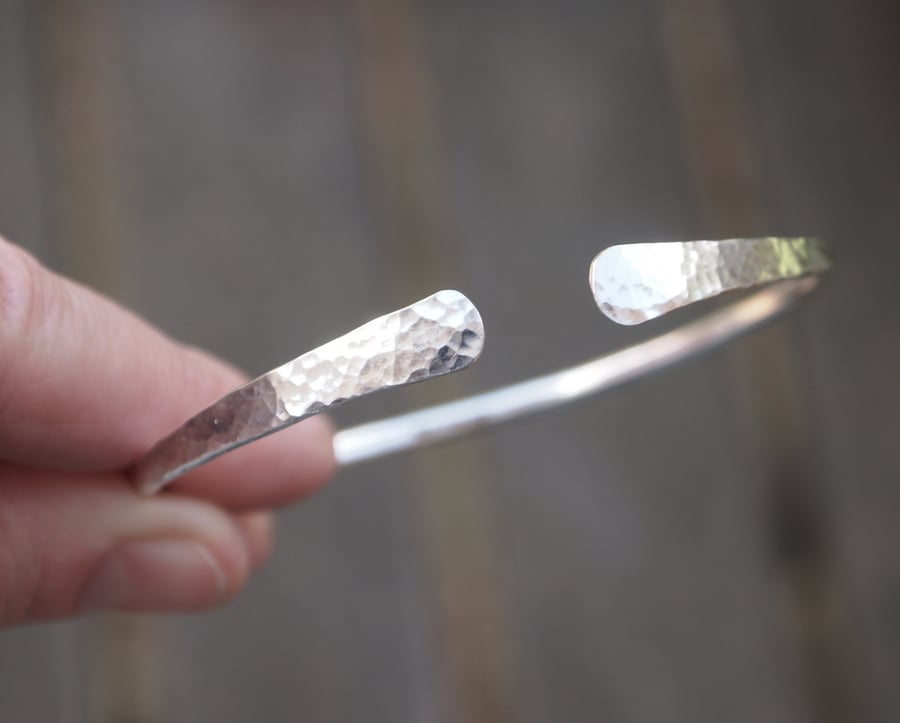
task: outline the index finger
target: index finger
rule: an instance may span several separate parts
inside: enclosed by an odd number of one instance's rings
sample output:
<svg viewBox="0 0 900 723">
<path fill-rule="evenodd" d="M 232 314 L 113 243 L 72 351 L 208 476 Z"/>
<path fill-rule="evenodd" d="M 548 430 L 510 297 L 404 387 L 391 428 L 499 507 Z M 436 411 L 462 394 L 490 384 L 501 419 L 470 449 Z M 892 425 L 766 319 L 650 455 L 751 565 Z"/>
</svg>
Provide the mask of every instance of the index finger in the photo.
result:
<svg viewBox="0 0 900 723">
<path fill-rule="evenodd" d="M 191 415 L 244 381 L 242 375 L 230 366 L 206 354 L 178 344 L 135 315 L 89 289 L 49 271 L 18 247 L 0 239 L 0 458 L 39 467 L 72 470 L 111 470 L 126 467 Z M 309 420 L 289 432 L 290 438 L 252 445 L 214 466 L 215 484 L 208 472 L 187 481 L 181 488 L 237 506 L 262 506 L 270 496 L 285 501 L 318 485 L 334 468 L 329 429 L 325 420 Z M 241 490 L 248 469 L 256 470 L 255 489 Z"/>
</svg>

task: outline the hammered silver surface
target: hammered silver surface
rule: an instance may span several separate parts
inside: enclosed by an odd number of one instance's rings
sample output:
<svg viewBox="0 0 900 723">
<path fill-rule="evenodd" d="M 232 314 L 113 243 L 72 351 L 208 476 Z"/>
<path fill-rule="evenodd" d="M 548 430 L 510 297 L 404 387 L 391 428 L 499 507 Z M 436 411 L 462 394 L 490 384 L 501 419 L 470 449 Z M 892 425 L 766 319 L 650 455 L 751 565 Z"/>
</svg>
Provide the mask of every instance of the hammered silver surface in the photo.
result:
<svg viewBox="0 0 900 723">
<path fill-rule="evenodd" d="M 483 323 L 475 306 L 458 291 L 441 291 L 403 309 L 378 318 L 244 385 L 201 412 L 155 446 L 135 469 L 134 476 L 138 488 L 145 493 L 154 493 L 183 473 L 230 450 L 288 426 L 330 407 L 370 393 L 432 378 L 464 369 L 474 362 L 481 353 L 484 337 Z"/>
<path fill-rule="evenodd" d="M 625 325 L 639 324 L 691 303 L 716 296 L 727 291 L 751 288 L 762 284 L 825 272 L 831 264 L 818 238 L 767 238 L 627 244 L 609 247 L 595 257 L 590 270 L 590 283 L 597 305 L 612 320 Z"/>
<path fill-rule="evenodd" d="M 569 368 L 456 401 L 339 431 L 333 439 L 335 458 L 342 467 L 463 435 L 517 418 L 566 405 L 695 356 L 775 318 L 817 287 L 820 275 L 831 267 L 820 240 L 766 238 L 762 239 L 639 244 L 609 248 L 596 258 L 591 269 L 591 282 L 599 306 L 618 323 L 634 324 L 731 289 L 761 287 L 748 297 L 659 336 Z"/>
</svg>

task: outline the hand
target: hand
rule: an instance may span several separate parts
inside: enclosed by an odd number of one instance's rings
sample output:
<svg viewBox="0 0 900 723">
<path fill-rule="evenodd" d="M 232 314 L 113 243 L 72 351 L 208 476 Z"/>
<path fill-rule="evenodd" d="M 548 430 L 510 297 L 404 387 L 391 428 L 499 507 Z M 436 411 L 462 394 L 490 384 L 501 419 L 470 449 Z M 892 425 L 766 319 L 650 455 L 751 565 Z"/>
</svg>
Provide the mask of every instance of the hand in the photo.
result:
<svg viewBox="0 0 900 723">
<path fill-rule="evenodd" d="M 244 381 L 237 371 L 198 350 L 179 345 L 114 303 L 45 269 L 23 251 L 0 238 L 0 626 L 99 610 L 184 611 L 205 609 L 231 598 L 268 554 L 272 538 L 268 508 L 301 498 L 319 487 L 334 470 L 330 429 L 325 418 L 316 417 L 220 458 L 188 474 L 174 485 L 174 492 L 146 499 L 132 490 L 124 470 L 157 441 L 197 411 Z"/>
</svg>

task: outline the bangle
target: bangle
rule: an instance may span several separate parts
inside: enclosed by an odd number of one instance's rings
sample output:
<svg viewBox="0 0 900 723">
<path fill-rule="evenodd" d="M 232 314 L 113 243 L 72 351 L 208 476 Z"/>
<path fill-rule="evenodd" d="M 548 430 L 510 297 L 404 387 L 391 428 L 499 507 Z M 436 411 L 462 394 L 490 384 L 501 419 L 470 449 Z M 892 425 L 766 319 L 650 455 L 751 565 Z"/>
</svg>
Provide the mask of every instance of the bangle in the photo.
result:
<svg viewBox="0 0 900 723">
<path fill-rule="evenodd" d="M 821 276 L 832 266 L 823 245 L 817 238 L 768 238 L 629 244 L 608 247 L 592 261 L 589 281 L 597 305 L 610 319 L 621 324 L 639 324 L 679 308 L 732 291 L 755 289 L 753 294 L 657 337 L 563 370 L 456 401 L 339 431 L 332 442 L 338 464 L 345 466 L 444 440 L 526 415 L 564 405 L 643 376 L 699 354 L 773 319 L 818 285 Z M 151 495 L 186 472 L 222 454 L 357 397 L 466 369 L 480 356 L 484 340 L 484 326 L 476 307 L 458 291 L 441 291 L 421 301 L 374 320 L 242 386 L 200 412 L 154 446 L 131 472 L 138 490 Z"/>
</svg>

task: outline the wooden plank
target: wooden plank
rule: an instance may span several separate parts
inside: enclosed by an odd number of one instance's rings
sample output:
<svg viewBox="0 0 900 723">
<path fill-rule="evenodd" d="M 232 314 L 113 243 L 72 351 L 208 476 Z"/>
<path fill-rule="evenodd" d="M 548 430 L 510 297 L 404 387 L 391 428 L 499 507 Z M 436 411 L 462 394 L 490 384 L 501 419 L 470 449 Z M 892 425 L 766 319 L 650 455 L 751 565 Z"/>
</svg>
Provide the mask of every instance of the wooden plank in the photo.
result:
<svg viewBox="0 0 900 723">
<path fill-rule="evenodd" d="M 35 69 L 29 54 L 28 42 L 32 28 L 27 25 L 26 4 L 18 0 L 4 0 L 0 7 L 4 20 L 0 27 L 0 89 L 2 93 L 0 104 L 0 156 L 4 160 L 0 172 L 0 233 L 42 256 L 48 253 L 48 245 L 44 236 L 38 124 L 37 91 L 34 82 Z"/>
<path fill-rule="evenodd" d="M 820 625 L 822 608 L 828 605 L 834 584 L 832 562 L 827 549 L 818 485 L 820 472 L 813 458 L 804 455 L 813 434 L 809 428 L 814 419 L 809 396 L 802 393 L 803 376 L 797 356 L 801 347 L 789 325 L 780 324 L 756 334 L 730 351 L 730 386 L 738 391 L 734 413 L 738 439 L 760 460 L 756 471 L 765 492 L 764 515 L 759 531 L 785 593 L 774 597 L 781 602 L 785 626 L 784 647 L 792 652 L 790 671 L 799 682 L 791 694 L 817 720 L 843 721 L 843 693 L 837 671 L 841 668 L 833 628 Z M 689 177 L 701 198 L 704 222 L 700 236 L 727 237 L 773 233 L 766 202 L 760 156 L 755 150 L 755 138 L 749 112 L 752 103 L 740 75 L 740 49 L 724 4 L 718 0 L 678 0 L 660 5 L 668 63 L 676 95 L 682 132 L 692 171 Z"/>
<path fill-rule="evenodd" d="M 804 330 L 809 349 L 803 361 L 808 390 L 816 404 L 815 439 L 807 453 L 815 457 L 822 472 L 822 491 L 838 584 L 816 625 L 836 632 L 839 653 L 846 662 L 834 684 L 847 691 L 842 720 L 892 721 L 900 701 L 895 672 L 900 664 L 900 640 L 896 637 L 900 541 L 897 523 L 899 455 L 895 439 L 900 392 L 894 372 L 900 362 L 900 342 L 894 330 L 900 297 L 894 274 L 900 254 L 892 238 L 899 219 L 891 189 L 897 188 L 899 147 L 896 131 L 900 113 L 895 87 L 897 7 L 892 3 L 770 3 L 734 2 L 733 11 L 746 55 L 746 79 L 753 92 L 752 111 L 768 173 L 765 182 L 780 224 L 785 228 L 814 230 L 832 241 L 840 264 L 833 280 L 813 304 Z"/>
<path fill-rule="evenodd" d="M 515 719 L 519 700 L 510 673 L 512 666 L 509 632 L 504 623 L 504 602 L 498 579 L 492 518 L 487 507 L 486 469 L 479 445 L 471 441 L 409 457 L 404 462 L 419 523 L 425 568 L 419 583 L 432 600 L 429 635 L 430 657 L 440 656 L 429 699 L 419 697 L 418 718 L 498 723 Z M 367 183 L 373 202 L 378 242 L 393 288 L 409 299 L 421 295 L 421 288 L 437 289 L 448 286 L 448 279 L 460 277 L 468 246 L 453 237 L 443 188 L 437 141 L 441 128 L 436 110 L 426 43 L 424 8 L 408 0 L 394 0 L 390 3 L 357 3 L 355 17 L 359 47 L 366 157 Z M 441 395 L 459 398 L 467 392 L 469 378 L 459 375 L 442 384 Z M 436 402 L 436 388 L 429 385 L 410 390 L 410 407 Z"/>
<path fill-rule="evenodd" d="M 16 0 L 3 0 L 0 5 L 0 113 L 0 232 L 50 263 L 59 260 L 58 245 L 47 234 L 45 188 L 47 183 L 45 160 L 41 151 L 41 94 L 36 80 L 37 68 L 30 42 L 34 40 L 34 28 L 27 3 Z M 27 721 L 50 720 L 72 722 L 83 720 L 84 702 L 82 682 L 74 664 L 81 652 L 81 625 L 74 623 L 31 626 L 3 632 L 0 641 L 0 708 L 4 720 Z"/>
<path fill-rule="evenodd" d="M 803 703 L 785 682 L 794 670 L 780 611 L 766 591 L 767 566 L 759 520 L 765 500 L 762 470 L 746 464 L 741 427 L 729 421 L 737 405 L 721 355 L 552 419 L 525 423 L 488 439 L 496 479 L 483 481 L 490 489 L 514 643 L 519 720 L 623 720 L 780 719 L 804 719 Z M 495 340 L 478 372 L 499 381 L 549 368 L 627 342 L 640 332 L 605 328 L 592 309 L 583 280 L 587 261 L 603 244 L 619 240 L 695 236 L 701 225 L 678 132 L 680 122 L 660 48 L 659 19 L 647 6 L 569 3 L 552 6 L 459 3 L 431 8 L 431 42 L 451 214 L 468 261 L 468 278 Z M 722 666 L 722 639 L 728 639 L 728 666 Z"/>
<path fill-rule="evenodd" d="M 195 2 L 122 5 L 117 12 L 122 41 L 125 165 L 128 169 L 125 218 L 135 243 L 134 268 L 140 309 L 175 335 L 210 348 L 254 371 L 263 371 L 391 307 L 392 276 L 384 274 L 360 192 L 356 104 L 348 20 L 330 4 L 268 4 Z M 166 689 L 162 715 L 167 720 L 295 720 L 299 712 L 310 718 L 390 720 L 415 718 L 416 696 L 408 685 L 416 677 L 411 650 L 423 644 L 414 618 L 426 606 L 416 598 L 417 535 L 407 496 L 388 467 L 347 476 L 317 499 L 281 517 L 279 553 L 243 598 L 221 613 L 175 621 L 163 632 Z M 386 408 L 377 400 L 368 410 Z"/>
</svg>

